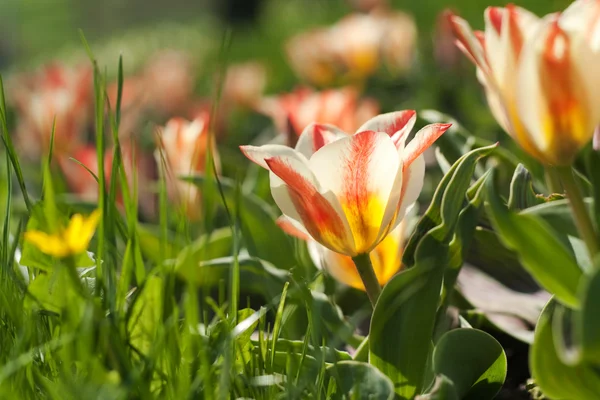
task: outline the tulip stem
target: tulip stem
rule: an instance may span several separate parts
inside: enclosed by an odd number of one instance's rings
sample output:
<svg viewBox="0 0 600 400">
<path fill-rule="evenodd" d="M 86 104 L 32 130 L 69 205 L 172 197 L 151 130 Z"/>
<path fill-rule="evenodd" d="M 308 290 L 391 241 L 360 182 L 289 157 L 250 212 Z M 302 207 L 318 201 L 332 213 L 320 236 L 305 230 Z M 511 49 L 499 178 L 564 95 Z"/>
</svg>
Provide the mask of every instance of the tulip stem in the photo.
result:
<svg viewBox="0 0 600 400">
<path fill-rule="evenodd" d="M 368 253 L 360 254 L 352 258 L 356 266 L 358 272 L 365 287 L 366 292 L 373 307 L 374 308 L 381 292 L 381 288 L 374 270 L 370 257 Z"/>
<path fill-rule="evenodd" d="M 600 250 L 598 237 L 584 201 L 582 192 L 575 179 L 571 167 L 556 167 L 556 171 L 566 192 L 574 217 L 576 225 L 582 240 L 585 242 L 592 262 L 595 256 Z"/>
</svg>

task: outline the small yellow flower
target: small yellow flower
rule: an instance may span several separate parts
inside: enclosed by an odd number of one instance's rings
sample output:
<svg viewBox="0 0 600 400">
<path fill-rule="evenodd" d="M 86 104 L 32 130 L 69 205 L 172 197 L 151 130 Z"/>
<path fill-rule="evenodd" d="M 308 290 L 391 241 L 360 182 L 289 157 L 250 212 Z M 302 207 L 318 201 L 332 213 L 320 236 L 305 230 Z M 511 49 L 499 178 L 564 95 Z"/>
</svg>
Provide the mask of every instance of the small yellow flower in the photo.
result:
<svg viewBox="0 0 600 400">
<path fill-rule="evenodd" d="M 101 213 L 100 210 L 94 210 L 86 219 L 80 214 L 73 215 L 67 227 L 54 234 L 50 234 L 36 230 L 32 230 L 25 233 L 24 239 L 34 245 L 42 252 L 49 255 L 60 258 L 80 254 L 87 250 L 90 241 L 97 227 Z"/>
</svg>

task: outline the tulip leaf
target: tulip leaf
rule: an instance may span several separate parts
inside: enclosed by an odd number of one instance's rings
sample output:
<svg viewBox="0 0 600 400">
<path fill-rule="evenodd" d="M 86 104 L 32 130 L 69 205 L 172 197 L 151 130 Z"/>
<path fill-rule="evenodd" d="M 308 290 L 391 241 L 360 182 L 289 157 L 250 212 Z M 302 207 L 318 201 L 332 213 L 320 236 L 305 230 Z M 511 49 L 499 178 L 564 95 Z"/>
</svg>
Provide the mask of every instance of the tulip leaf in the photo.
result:
<svg viewBox="0 0 600 400">
<path fill-rule="evenodd" d="M 474 150 L 459 159 L 444 177 L 438 186 L 431 205 L 419 222 L 406 250 L 404 262 L 409 267 L 391 280 L 384 288 L 375 307 L 371 322 L 369 341 L 370 362 L 382 371 L 394 382 L 397 394 L 402 398 L 412 398 L 428 386 L 433 378 L 426 366 L 431 355 L 433 334 L 439 302 L 439 298 L 445 270 L 452 262 L 449 249 L 449 245 L 454 236 L 461 209 L 469 197 L 477 199 L 477 193 L 483 179 L 467 194 L 477 160 L 493 151 L 495 145 L 484 148 Z M 462 244 L 456 242 L 455 246 L 461 247 L 452 250 L 461 258 Z M 394 336 L 394 341 L 387 340 Z"/>
<path fill-rule="evenodd" d="M 156 339 L 157 326 L 161 323 L 163 310 L 162 306 L 164 297 L 163 278 L 156 276 L 151 276 L 147 279 L 139 292 L 135 297 L 130 311 L 131 315 L 128 319 L 128 324 L 127 328 L 130 336 L 130 340 L 142 353 L 147 353 Z"/>
<path fill-rule="evenodd" d="M 415 262 L 414 258 L 416 249 L 422 238 L 436 226 L 442 227 L 437 232 L 438 237 L 448 240 L 453 231 L 460 210 L 466 198 L 465 194 L 471 181 L 476 162 L 482 157 L 488 155 L 491 151 L 495 149 L 495 145 L 476 149 L 462 156 L 451 168 L 441 181 L 436 190 L 430 206 L 418 222 L 415 232 L 411 237 L 406 247 L 403 258 L 403 264 L 408 267 L 412 266 Z"/>
<path fill-rule="evenodd" d="M 565 364 L 571 366 L 578 365 L 581 361 L 582 357 L 579 337 L 577 329 L 580 327 L 576 324 L 576 316 L 578 312 L 565 306 L 558 302 L 555 307 L 552 319 L 553 338 L 556 352 L 561 361 Z"/>
<path fill-rule="evenodd" d="M 558 304 L 554 298 L 549 301 L 541 315 L 536 328 L 534 342 L 530 351 L 530 365 L 532 376 L 539 387 L 547 398 L 578 400 L 596 399 L 600 390 L 600 371 L 583 363 L 576 366 L 569 366 L 562 362 L 556 351 L 554 343 L 553 320 L 556 308 Z"/>
<path fill-rule="evenodd" d="M 597 317 L 600 315 L 600 270 L 596 269 L 593 275 L 589 277 L 587 281 L 582 285 L 583 289 L 581 292 L 581 309 L 578 315 L 578 320 L 581 343 L 581 353 L 584 359 L 597 365 L 600 365 L 600 318 Z"/>
<path fill-rule="evenodd" d="M 251 256 L 239 256 L 238 260 L 240 269 L 240 282 L 243 282 L 243 290 L 250 292 L 261 293 L 269 300 L 281 292 L 282 288 L 288 277 L 288 272 L 283 270 L 278 269 L 268 262 Z M 234 257 L 223 257 L 206 261 L 201 261 L 194 265 L 188 262 L 181 262 L 177 261 L 175 269 L 177 274 L 188 282 L 193 283 L 206 288 L 216 287 L 220 281 L 227 281 L 231 269 L 234 263 Z"/>
<path fill-rule="evenodd" d="M 452 382 L 458 398 L 463 399 L 479 400 L 492 399 L 500 390 L 506 377 L 507 369 L 507 359 L 501 345 L 490 335 L 480 330 L 464 328 L 460 328 L 448 332 L 438 341 L 433 354 L 433 366 L 434 372 L 445 376 Z"/>
<path fill-rule="evenodd" d="M 571 209 L 567 199 L 561 199 L 543 203 L 523 210 L 522 209 L 521 214 L 526 215 L 534 215 L 539 217 L 552 226 L 556 231 L 566 235 L 577 237 L 579 234 L 573 218 Z M 584 199 L 589 211 L 593 211 L 593 205 L 591 199 Z"/>
<path fill-rule="evenodd" d="M 510 194 L 507 205 L 510 210 L 522 210 L 543 203 L 544 201 L 536 196 L 536 194 L 533 189 L 531 174 L 529 172 L 522 164 L 518 164 L 513 175 L 510 188 Z"/>
<path fill-rule="evenodd" d="M 232 180 L 221 176 L 219 180 L 228 208 L 233 209 L 237 204 L 244 243 L 250 255 L 257 257 L 270 262 L 280 268 L 290 268 L 295 264 L 294 257 L 290 256 L 295 253 L 290 240 L 275 222 L 277 216 L 268 204 L 253 194 L 241 193 L 242 199 L 236 199 L 236 183 Z M 190 176 L 181 178 L 201 187 L 204 181 L 204 176 Z"/>
<path fill-rule="evenodd" d="M 486 173 L 471 187 L 467 193 L 467 197 L 470 197 L 468 204 L 460 211 L 455 235 L 449 245 L 450 259 L 444 279 L 444 285 L 448 294 L 453 290 L 455 284 L 459 273 L 463 264 L 464 258 L 475 234 L 475 230 L 479 220 L 483 203 L 484 184 L 490 173 Z"/>
<path fill-rule="evenodd" d="M 600 171 L 600 151 L 593 149 L 590 150 L 585 159 L 588 173 L 587 175 L 591 182 L 592 192 L 594 200 L 593 205 L 593 211 L 591 214 L 594 218 L 597 227 L 600 227 L 600 173 L 597 172 Z M 596 134 L 598 135 L 600 131 L 597 130 Z"/>
<path fill-rule="evenodd" d="M 561 301 L 570 306 L 578 306 L 577 289 L 582 273 L 573 256 L 561 241 L 554 235 L 551 227 L 544 221 L 533 215 L 516 213 L 508 210 L 496 192 L 493 178 L 487 181 L 487 210 L 493 225 L 504 244 L 518 253 L 521 263 L 544 288 L 555 295 Z"/>
<path fill-rule="evenodd" d="M 419 248 L 420 253 L 415 266 L 400 273 L 387 283 L 382 292 L 375 307 L 371 322 L 369 338 L 370 363 L 375 366 L 394 382 L 397 394 L 402 398 L 409 399 L 420 393 L 428 385 L 426 369 L 432 345 L 432 338 L 443 275 L 443 267 L 448 260 L 447 248 L 428 235 L 423 240 Z"/>
<path fill-rule="evenodd" d="M 457 394 L 452 381 L 447 377 L 443 375 L 438 375 L 436 378 L 432 388 L 428 393 L 418 396 L 414 399 L 419 400 L 460 400 Z"/>
<path fill-rule="evenodd" d="M 366 363 L 354 361 L 341 361 L 328 368 L 327 373 L 337 382 L 337 389 L 333 397 L 336 398 L 350 398 L 380 400 L 393 400 L 395 396 L 393 383 L 383 374 L 376 368 Z"/>
</svg>

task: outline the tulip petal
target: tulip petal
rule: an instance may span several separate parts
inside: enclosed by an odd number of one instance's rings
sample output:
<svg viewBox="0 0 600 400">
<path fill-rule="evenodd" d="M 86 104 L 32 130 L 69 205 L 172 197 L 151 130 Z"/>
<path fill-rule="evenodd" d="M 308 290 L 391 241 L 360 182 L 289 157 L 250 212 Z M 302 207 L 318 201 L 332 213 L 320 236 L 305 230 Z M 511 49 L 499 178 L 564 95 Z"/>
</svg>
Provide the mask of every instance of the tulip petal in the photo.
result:
<svg viewBox="0 0 600 400">
<path fill-rule="evenodd" d="M 407 144 L 403 152 L 403 168 L 405 169 L 409 167 L 414 160 L 418 157 L 428 148 L 445 132 L 451 127 L 451 124 L 438 123 L 434 124 L 431 124 L 424 127 L 416 133 L 414 138 Z"/>
<path fill-rule="evenodd" d="M 384 132 L 390 136 L 396 147 L 399 147 L 399 142 L 406 139 L 406 138 L 414 126 L 416 119 L 416 111 L 412 110 L 403 110 L 379 115 L 369 120 L 360 127 L 357 132 L 367 131 Z"/>
<path fill-rule="evenodd" d="M 310 167 L 321 184 L 331 190 L 339 200 L 347 219 L 354 238 L 357 254 L 370 251 L 377 244 L 380 227 L 389 223 L 384 217 L 386 207 L 389 201 L 395 178 L 401 165 L 397 150 L 389 136 L 383 132 L 365 131 L 346 138 L 340 139 L 317 151 L 309 161 Z"/>
<path fill-rule="evenodd" d="M 271 189 L 275 201 L 285 215 L 300 222 L 311 236 L 320 243 L 334 251 L 346 254 L 354 254 L 354 244 L 348 224 L 336 197 L 333 193 L 327 192 L 321 193 L 319 183 L 311 170 L 305 157 L 299 153 L 295 152 L 288 155 L 264 159 L 271 171 Z M 287 190 L 287 198 L 281 194 L 282 190 Z"/>
<path fill-rule="evenodd" d="M 417 200 L 422 190 L 424 182 L 426 163 L 423 155 L 421 155 L 412 162 L 408 168 L 403 170 L 403 184 L 398 209 L 398 220 L 402 220 L 410 208 Z"/>
<path fill-rule="evenodd" d="M 406 223 L 401 223 L 398 227 L 383 239 L 370 253 L 370 258 L 378 281 L 381 286 L 385 285 L 401 268 Z M 309 244 L 309 253 L 314 263 L 320 268 L 328 272 L 333 278 L 342 283 L 351 287 L 364 291 L 364 285 L 354 263 L 350 257 L 335 253 L 316 244 L 312 245 Z"/>
<path fill-rule="evenodd" d="M 269 144 L 261 146 L 240 146 L 240 149 L 242 152 L 249 160 L 266 169 L 269 169 L 265 159 L 274 157 L 279 156 L 291 156 L 293 157 L 296 152 L 294 149 L 287 146 L 275 144 Z"/>
<path fill-rule="evenodd" d="M 544 158 L 544 162 L 557 165 L 570 164 L 578 151 L 591 139 L 599 115 L 598 104 L 594 101 L 599 98 L 596 93 L 600 84 L 600 79 L 594 69 L 588 67 L 600 61 L 600 54 L 596 53 L 587 45 L 583 45 L 576 36 L 570 36 L 560 28 L 557 15 L 549 15 L 525 46 L 519 71 L 518 92 L 518 108 L 522 121 L 528 132 L 532 141 Z M 581 65 L 582 60 L 589 63 Z M 594 71 L 584 71 L 589 68 Z"/>
<path fill-rule="evenodd" d="M 582 0 L 575 1 L 561 13 L 559 22 L 562 29 L 570 33 L 582 32 L 589 45 L 596 51 L 600 50 L 600 1 L 596 0 Z"/>
<path fill-rule="evenodd" d="M 283 215 L 276 219 L 276 223 L 282 230 L 282 231 L 291 236 L 295 237 L 304 241 L 313 241 L 312 237 L 306 231 L 303 226 L 296 221 L 284 215 Z"/>
<path fill-rule="evenodd" d="M 457 46 L 472 60 L 474 64 L 481 68 L 486 75 L 489 75 L 490 71 L 485 56 L 484 49 L 479 40 L 473 32 L 467 21 L 451 13 L 448 18 L 454 34 L 457 39 Z"/>
<path fill-rule="evenodd" d="M 295 150 L 301 153 L 308 158 L 309 158 L 322 147 L 338 139 L 349 136 L 347 133 L 332 125 L 313 123 L 307 126 L 301 135 L 295 147 Z"/>
<path fill-rule="evenodd" d="M 485 12 L 485 20 L 486 24 L 485 37 L 485 53 L 494 78 L 494 85 L 499 88 L 504 88 L 514 83 L 517 66 L 523 44 L 527 37 L 531 35 L 540 20 L 537 16 L 522 8 L 510 5 L 505 8 L 495 7 L 488 7 Z"/>
</svg>

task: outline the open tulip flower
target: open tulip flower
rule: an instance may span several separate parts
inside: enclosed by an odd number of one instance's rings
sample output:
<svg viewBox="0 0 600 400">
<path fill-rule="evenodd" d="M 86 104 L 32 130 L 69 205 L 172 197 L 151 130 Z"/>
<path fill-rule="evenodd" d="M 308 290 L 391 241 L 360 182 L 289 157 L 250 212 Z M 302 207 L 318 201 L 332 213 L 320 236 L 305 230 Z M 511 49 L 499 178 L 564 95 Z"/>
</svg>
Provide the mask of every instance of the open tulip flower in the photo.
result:
<svg viewBox="0 0 600 400">
<path fill-rule="evenodd" d="M 320 91 L 315 91 L 307 87 L 299 87 L 292 92 L 276 96 L 265 97 L 259 101 L 256 107 L 258 111 L 270 116 L 273 120 L 279 132 L 285 134 L 285 144 L 294 147 L 300 135 L 311 122 L 334 125 L 347 132 L 353 132 L 368 120 L 379 114 L 379 105 L 376 100 L 369 98 L 360 98 L 358 91 L 350 87 L 345 87 L 338 89 L 331 89 Z"/>
<path fill-rule="evenodd" d="M 457 16 L 450 14 L 450 20 L 459 46 L 477 66 L 477 74 L 486 91 L 489 106 L 498 123 L 529 153 L 547 165 L 564 166 L 572 164 L 576 155 L 591 139 L 596 125 L 600 122 L 600 42 L 599 38 L 600 18 L 600 0 L 576 0 L 561 14 L 551 14 L 541 19 L 524 9 L 511 5 L 504 8 L 490 7 L 485 10 L 485 32 L 473 32 L 465 21 Z"/>
<path fill-rule="evenodd" d="M 415 202 L 423 186 L 425 166 L 422 154 L 451 125 L 447 124 L 432 124 L 421 129 L 409 143 L 405 144 L 416 119 L 416 112 L 409 110 L 380 115 L 368 121 L 351 136 L 331 125 L 312 124 L 305 129 L 294 149 L 282 145 L 242 146 L 241 150 L 252 161 L 269 170 L 272 196 L 284 215 L 302 232 L 331 251 L 353 257 L 370 253 L 402 220 L 408 207 Z"/>
</svg>

